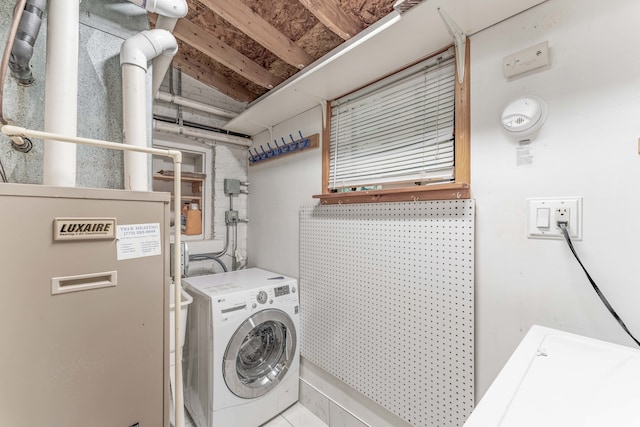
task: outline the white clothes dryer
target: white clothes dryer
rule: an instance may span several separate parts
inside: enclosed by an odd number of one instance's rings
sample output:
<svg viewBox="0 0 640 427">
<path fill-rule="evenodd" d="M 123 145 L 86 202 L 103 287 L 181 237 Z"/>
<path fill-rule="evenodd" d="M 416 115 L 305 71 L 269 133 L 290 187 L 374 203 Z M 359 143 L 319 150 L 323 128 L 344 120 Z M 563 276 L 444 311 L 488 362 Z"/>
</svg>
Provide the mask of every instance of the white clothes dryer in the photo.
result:
<svg viewBox="0 0 640 427">
<path fill-rule="evenodd" d="M 299 361 L 299 299 L 296 279 L 256 268 L 244 270 L 184 279 L 185 290 L 194 298 L 189 313 L 183 359 L 185 405 L 197 427 L 258 427 L 298 401 Z"/>
</svg>

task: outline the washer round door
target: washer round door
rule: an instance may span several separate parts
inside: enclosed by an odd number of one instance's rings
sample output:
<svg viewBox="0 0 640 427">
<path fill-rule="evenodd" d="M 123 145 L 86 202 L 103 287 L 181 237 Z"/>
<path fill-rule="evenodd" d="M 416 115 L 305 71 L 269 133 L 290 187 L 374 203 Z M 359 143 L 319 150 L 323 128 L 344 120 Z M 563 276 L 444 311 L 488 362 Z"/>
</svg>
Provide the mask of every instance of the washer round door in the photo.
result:
<svg viewBox="0 0 640 427">
<path fill-rule="evenodd" d="M 229 390 L 239 397 L 249 399 L 260 397 L 275 387 L 285 375 L 292 364 L 296 346 L 296 331 L 292 320 L 285 312 L 275 309 L 266 309 L 255 314 L 243 322 L 241 326 L 236 330 L 227 347 L 223 362 L 223 373 L 225 381 Z"/>
</svg>

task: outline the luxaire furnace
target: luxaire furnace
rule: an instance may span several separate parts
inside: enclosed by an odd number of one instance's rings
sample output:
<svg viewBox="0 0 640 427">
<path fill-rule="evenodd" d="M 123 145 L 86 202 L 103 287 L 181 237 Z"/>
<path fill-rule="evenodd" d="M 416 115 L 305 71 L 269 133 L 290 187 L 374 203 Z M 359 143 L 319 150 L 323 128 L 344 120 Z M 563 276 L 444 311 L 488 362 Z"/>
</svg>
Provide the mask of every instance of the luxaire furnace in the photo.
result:
<svg viewBox="0 0 640 427">
<path fill-rule="evenodd" d="M 0 315 L 0 412 L 3 425 L 93 427 L 168 426 L 169 283 L 168 255 L 169 194 L 158 193 L 70 188 L 17 184 L 0 184 L 2 276 L 0 283 L 3 305 Z"/>
</svg>

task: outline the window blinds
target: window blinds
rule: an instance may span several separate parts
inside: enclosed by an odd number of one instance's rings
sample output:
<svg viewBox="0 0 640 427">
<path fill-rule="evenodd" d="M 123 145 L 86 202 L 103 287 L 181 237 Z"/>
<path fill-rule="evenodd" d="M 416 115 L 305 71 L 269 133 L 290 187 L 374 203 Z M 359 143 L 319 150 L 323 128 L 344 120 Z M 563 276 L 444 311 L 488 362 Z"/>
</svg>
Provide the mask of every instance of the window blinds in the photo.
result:
<svg viewBox="0 0 640 427">
<path fill-rule="evenodd" d="M 432 58 L 344 97 L 332 102 L 329 188 L 333 189 L 365 186 L 400 182 L 451 181 L 454 177 L 455 62 L 452 49 L 436 58 Z"/>
</svg>

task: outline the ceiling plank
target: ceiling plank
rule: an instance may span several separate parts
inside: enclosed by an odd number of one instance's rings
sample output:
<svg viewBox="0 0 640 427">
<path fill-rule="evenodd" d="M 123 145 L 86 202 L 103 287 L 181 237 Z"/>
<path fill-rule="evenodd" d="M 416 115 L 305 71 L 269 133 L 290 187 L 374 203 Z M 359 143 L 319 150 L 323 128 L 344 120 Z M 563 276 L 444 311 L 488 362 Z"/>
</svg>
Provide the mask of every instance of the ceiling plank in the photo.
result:
<svg viewBox="0 0 640 427">
<path fill-rule="evenodd" d="M 188 21 L 181 19 L 177 23 L 173 32 L 175 36 L 191 46 L 249 80 L 263 87 L 270 89 L 276 86 L 283 81 L 283 80 L 223 42 L 218 39 L 208 31 Z M 149 19 L 155 26 L 156 20 L 156 16 L 149 15 Z"/>
<path fill-rule="evenodd" d="M 359 33 L 362 29 L 351 17 L 342 10 L 336 0 L 299 0 L 314 16 L 328 28 L 344 40 L 347 40 Z"/>
<path fill-rule="evenodd" d="M 309 55 L 268 22 L 258 15 L 249 7 L 241 1 L 217 0 L 201 0 L 202 3 L 234 26 L 265 47 L 286 62 L 297 68 L 301 69 L 313 62 L 314 58 Z"/>
<path fill-rule="evenodd" d="M 201 82 L 216 89 L 222 93 L 232 98 L 241 102 L 251 102 L 259 96 L 251 92 L 221 74 L 211 70 L 207 65 L 202 63 L 193 57 L 178 55 L 174 57 L 173 65 L 181 67 L 184 73 Z"/>
</svg>

